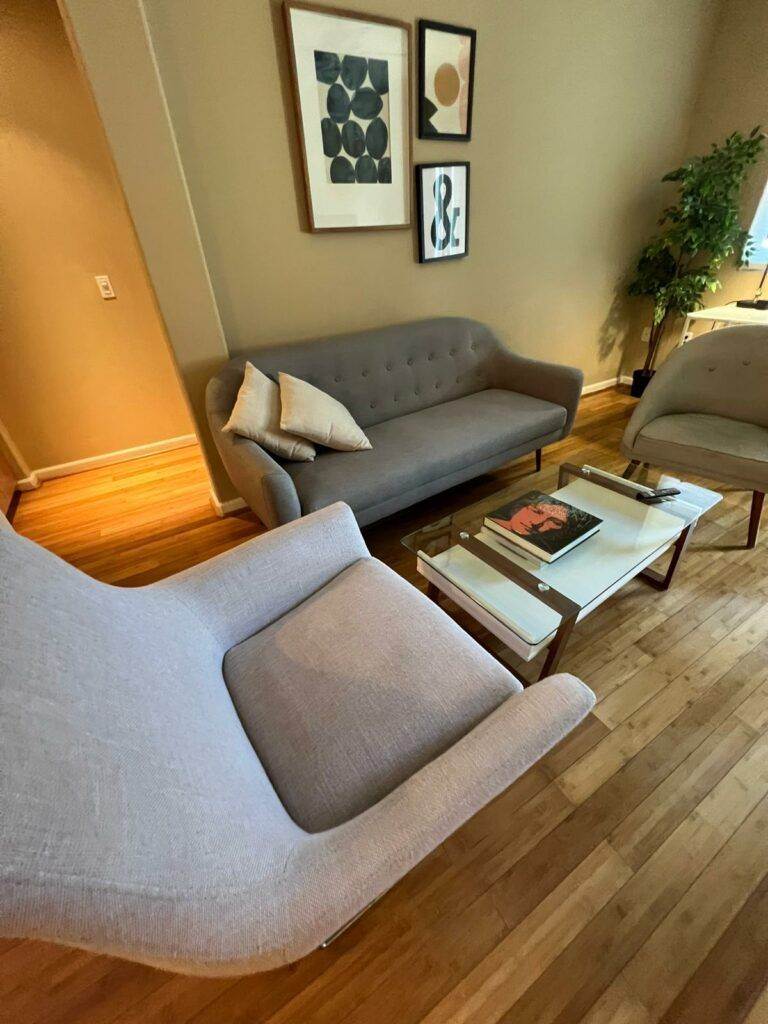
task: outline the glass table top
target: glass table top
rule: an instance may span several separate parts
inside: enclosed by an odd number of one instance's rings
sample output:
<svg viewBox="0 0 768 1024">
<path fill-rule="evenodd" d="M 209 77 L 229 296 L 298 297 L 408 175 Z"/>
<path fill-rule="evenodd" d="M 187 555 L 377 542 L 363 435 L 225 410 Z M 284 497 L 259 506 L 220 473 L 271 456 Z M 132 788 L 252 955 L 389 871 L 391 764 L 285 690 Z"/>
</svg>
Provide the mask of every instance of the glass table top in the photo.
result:
<svg viewBox="0 0 768 1024">
<path fill-rule="evenodd" d="M 573 478 L 551 494 L 603 519 L 599 531 L 553 563 L 539 563 L 514 552 L 482 524 L 485 514 L 531 489 L 530 477 L 402 538 L 402 543 L 425 563 L 531 645 L 541 644 L 558 628 L 560 614 L 457 543 L 464 531 L 579 605 L 583 611 L 597 605 L 603 595 L 616 589 L 619 582 L 632 577 L 669 547 L 687 526 L 696 521 L 705 509 L 720 500 L 720 495 L 696 487 L 695 503 L 678 499 L 653 507 L 587 479 Z M 663 478 L 659 486 L 667 486 L 671 478 Z"/>
</svg>

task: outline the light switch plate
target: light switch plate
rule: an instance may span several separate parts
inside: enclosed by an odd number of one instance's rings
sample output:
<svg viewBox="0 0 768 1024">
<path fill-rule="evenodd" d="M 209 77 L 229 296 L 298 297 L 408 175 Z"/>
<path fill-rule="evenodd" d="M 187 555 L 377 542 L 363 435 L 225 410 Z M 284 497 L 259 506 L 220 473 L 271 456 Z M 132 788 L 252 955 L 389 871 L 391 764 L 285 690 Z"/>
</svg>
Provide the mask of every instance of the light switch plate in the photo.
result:
<svg viewBox="0 0 768 1024">
<path fill-rule="evenodd" d="M 116 298 L 116 294 L 113 288 L 110 280 L 107 275 L 96 275 L 95 278 L 101 297 L 106 300 Z"/>
</svg>

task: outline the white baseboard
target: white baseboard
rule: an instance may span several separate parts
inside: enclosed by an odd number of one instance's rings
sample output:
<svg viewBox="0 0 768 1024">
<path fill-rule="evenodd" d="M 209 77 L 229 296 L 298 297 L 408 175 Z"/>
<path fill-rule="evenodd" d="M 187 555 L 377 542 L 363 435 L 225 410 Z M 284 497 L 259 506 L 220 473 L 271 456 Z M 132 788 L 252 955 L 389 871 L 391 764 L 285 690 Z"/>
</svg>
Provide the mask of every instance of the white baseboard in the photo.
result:
<svg viewBox="0 0 768 1024">
<path fill-rule="evenodd" d="M 632 375 L 620 375 L 617 382 L 623 385 L 632 386 Z"/>
<path fill-rule="evenodd" d="M 591 394 L 614 387 L 619 383 L 624 383 L 623 379 L 618 377 L 613 377 L 606 380 L 585 385 L 582 389 L 581 394 L 586 395 Z"/>
<path fill-rule="evenodd" d="M 134 460 L 172 450 L 197 444 L 197 436 L 190 434 L 154 442 L 148 444 L 111 452 L 66 463 L 39 468 L 31 472 L 29 476 L 17 482 L 17 486 L 21 491 L 37 488 L 41 482 L 115 464 Z"/>
<path fill-rule="evenodd" d="M 37 489 L 40 485 L 40 481 L 36 473 L 32 472 L 27 476 L 21 479 L 16 482 L 16 487 L 20 492 L 25 492 Z"/>
<path fill-rule="evenodd" d="M 221 502 L 211 487 L 210 496 L 210 500 L 216 514 L 222 518 L 229 514 L 242 510 L 248 507 L 244 499 L 240 497 Z"/>
</svg>

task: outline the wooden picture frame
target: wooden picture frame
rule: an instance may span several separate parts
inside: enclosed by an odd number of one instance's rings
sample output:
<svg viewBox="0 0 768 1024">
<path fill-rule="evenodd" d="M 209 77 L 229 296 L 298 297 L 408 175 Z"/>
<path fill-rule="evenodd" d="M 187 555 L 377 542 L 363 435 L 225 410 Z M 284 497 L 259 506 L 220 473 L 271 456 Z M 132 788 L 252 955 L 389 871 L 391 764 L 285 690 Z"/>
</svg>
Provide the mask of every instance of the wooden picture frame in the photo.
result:
<svg viewBox="0 0 768 1024">
<path fill-rule="evenodd" d="M 470 163 L 466 161 L 418 164 L 415 168 L 419 263 L 441 262 L 447 260 L 465 258 L 469 252 L 470 204 Z M 450 184 L 450 189 L 440 183 L 440 171 L 461 172 L 446 176 Z M 454 193 L 459 182 L 463 189 L 463 195 L 459 197 Z M 434 237 L 430 228 L 434 221 L 435 225 Z"/>
<path fill-rule="evenodd" d="M 295 0 L 284 0 L 283 6 L 296 118 L 301 150 L 309 230 L 315 233 L 409 228 L 411 224 L 412 123 L 411 24 L 396 19 Z"/>
<path fill-rule="evenodd" d="M 452 141 L 471 141 L 475 64 L 478 32 L 474 29 L 421 19 L 418 24 L 418 136 L 422 139 Z M 454 53 L 445 52 L 445 61 L 427 51 L 427 47 L 438 42 L 441 35 L 448 37 L 443 43 L 448 44 L 453 36 L 468 40 L 469 57 L 462 54 L 460 42 L 447 48 Z M 443 130 L 431 123 L 432 117 L 439 115 L 445 119 L 449 111 L 460 121 L 465 116 L 465 129 L 453 131 Z M 466 114 L 462 115 L 462 103 L 466 101 Z M 438 95 L 442 92 L 445 103 L 441 105 Z"/>
</svg>

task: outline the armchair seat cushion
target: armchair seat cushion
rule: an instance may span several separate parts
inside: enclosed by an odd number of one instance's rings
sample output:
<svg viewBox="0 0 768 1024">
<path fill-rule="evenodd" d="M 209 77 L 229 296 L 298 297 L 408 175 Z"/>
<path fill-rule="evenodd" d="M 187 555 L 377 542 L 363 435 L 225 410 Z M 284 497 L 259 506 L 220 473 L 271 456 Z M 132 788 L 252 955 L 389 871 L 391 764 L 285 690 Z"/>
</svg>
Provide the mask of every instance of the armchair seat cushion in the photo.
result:
<svg viewBox="0 0 768 1024">
<path fill-rule="evenodd" d="M 305 515 L 338 499 L 344 500 L 357 514 L 391 497 L 415 490 L 425 483 L 450 476 L 458 470 L 477 465 L 501 453 L 562 431 L 568 413 L 563 406 L 524 394 L 500 389 L 488 389 L 371 426 L 366 431 L 373 448 L 368 451 L 346 453 L 334 452 L 319 454 L 314 463 L 288 463 L 284 467 L 292 477 Z"/>
<path fill-rule="evenodd" d="M 636 438 L 632 457 L 655 464 L 676 466 L 740 486 L 763 490 L 768 489 L 768 427 L 716 415 L 700 413 L 678 413 L 661 416 L 646 424 Z"/>
<path fill-rule="evenodd" d="M 243 726 L 284 807 L 298 825 L 310 833 L 331 829 L 365 811 L 445 751 L 521 688 L 517 680 L 434 604 L 379 561 L 367 558 L 353 564 L 310 598 L 255 635 L 229 650 L 224 661 L 225 679 Z"/>
</svg>

